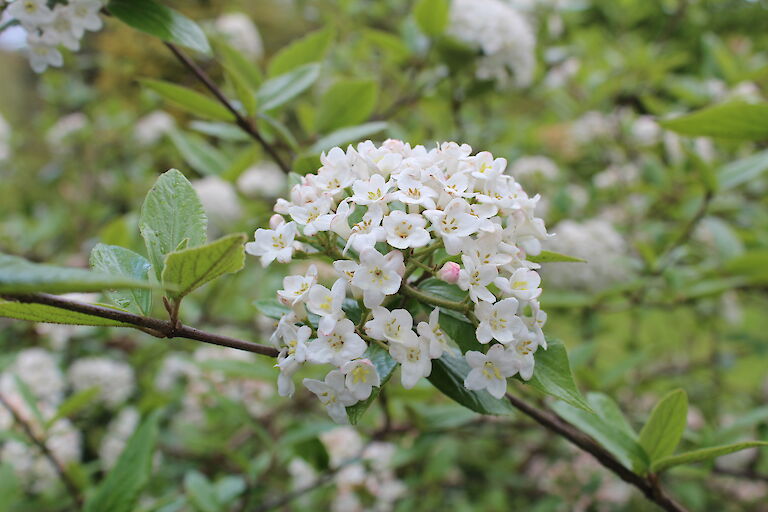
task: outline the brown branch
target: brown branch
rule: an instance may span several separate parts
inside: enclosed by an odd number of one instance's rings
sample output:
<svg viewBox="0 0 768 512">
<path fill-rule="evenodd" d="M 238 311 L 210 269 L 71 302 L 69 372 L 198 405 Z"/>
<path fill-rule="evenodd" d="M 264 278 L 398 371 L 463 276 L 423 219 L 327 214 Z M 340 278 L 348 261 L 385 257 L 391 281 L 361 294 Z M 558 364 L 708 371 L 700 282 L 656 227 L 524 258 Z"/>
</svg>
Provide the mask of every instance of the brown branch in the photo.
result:
<svg viewBox="0 0 768 512">
<path fill-rule="evenodd" d="M 619 462 L 614 456 L 589 436 L 574 426 L 548 411 L 534 407 L 517 397 L 509 393 L 505 396 L 513 406 L 549 430 L 563 437 L 573 444 L 591 455 L 602 465 L 624 481 L 637 488 L 651 501 L 668 512 L 685 512 L 685 508 L 668 496 L 660 486 L 655 474 L 647 478 L 632 471 Z"/>
<path fill-rule="evenodd" d="M 59 478 L 64 485 L 73 501 L 77 504 L 78 508 L 83 505 L 83 498 L 78 487 L 62 465 L 48 447 L 44 439 L 39 438 L 34 432 L 32 427 L 6 399 L 1 393 L 0 396 L 0 402 L 10 413 L 13 417 L 16 423 L 20 425 L 25 434 L 47 459 L 54 468 Z"/>
<path fill-rule="evenodd" d="M 180 324 L 175 325 L 169 321 L 139 315 L 107 307 L 84 303 L 72 300 L 59 296 L 38 293 L 34 294 L 3 294 L 2 299 L 25 303 L 36 303 L 108 319 L 123 323 L 159 338 L 184 338 L 241 350 L 272 357 L 277 357 L 279 351 L 272 347 L 213 333 L 206 332 L 198 329 Z"/>
<path fill-rule="evenodd" d="M 179 61 L 195 75 L 225 108 L 231 112 L 235 118 L 236 124 L 262 147 L 283 172 L 289 173 L 291 169 L 283 160 L 272 145 L 265 140 L 250 120 L 243 116 L 232 104 L 226 97 L 221 90 L 202 69 L 179 48 L 172 43 L 166 42 L 164 43 Z"/>
</svg>

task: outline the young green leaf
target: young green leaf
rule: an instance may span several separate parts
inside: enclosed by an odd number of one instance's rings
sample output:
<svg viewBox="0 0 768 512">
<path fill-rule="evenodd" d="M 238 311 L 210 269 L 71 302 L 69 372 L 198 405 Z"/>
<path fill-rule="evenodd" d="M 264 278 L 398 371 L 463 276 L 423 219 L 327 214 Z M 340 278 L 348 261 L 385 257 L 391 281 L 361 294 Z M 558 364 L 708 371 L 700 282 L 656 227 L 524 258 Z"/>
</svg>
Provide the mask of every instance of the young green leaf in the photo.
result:
<svg viewBox="0 0 768 512">
<path fill-rule="evenodd" d="M 532 377 L 527 384 L 545 393 L 553 396 L 573 406 L 588 412 L 593 412 L 591 407 L 578 389 L 574 381 L 569 362 L 567 352 L 563 343 L 559 340 L 552 339 L 547 341 L 548 346 L 547 350 L 537 349 L 535 356 L 535 369 Z"/>
<path fill-rule="evenodd" d="M 380 386 L 372 389 L 371 397 L 346 408 L 350 423 L 355 426 L 379 394 L 381 389 L 388 382 L 395 370 L 397 363 L 389 354 L 387 350 L 377 344 L 372 344 L 368 348 L 363 357 L 368 358 L 373 364 L 380 378 Z"/>
<path fill-rule="evenodd" d="M 731 162 L 723 166 L 717 173 L 718 186 L 719 190 L 727 190 L 752 181 L 758 178 L 768 170 L 768 150 L 764 150 L 753 154 L 744 158 Z"/>
<path fill-rule="evenodd" d="M 287 73 L 275 77 L 263 83 L 257 92 L 256 97 L 260 111 L 268 111 L 278 107 L 286 103 L 299 95 L 306 90 L 318 79 L 320 72 L 320 64 L 308 64 L 297 68 Z"/>
<path fill-rule="evenodd" d="M 218 501 L 214 485 L 202 474 L 192 469 L 185 475 L 184 482 L 185 493 L 197 512 L 216 512 L 221 510 L 221 505 Z"/>
<path fill-rule="evenodd" d="M 507 400 L 494 398 L 486 390 L 474 391 L 469 390 L 464 387 L 464 380 L 470 371 L 470 367 L 463 358 L 450 355 L 446 353 L 441 358 L 432 361 L 432 371 L 428 379 L 432 385 L 454 401 L 469 409 L 482 414 L 501 415 L 510 414 L 514 409 Z"/>
<path fill-rule="evenodd" d="M 133 511 L 143 489 L 149 481 L 152 468 L 152 459 L 158 435 L 158 428 L 159 414 L 156 412 L 149 415 L 139 428 L 132 435 L 114 467 L 86 502 L 84 512 L 129 512 Z"/>
<path fill-rule="evenodd" d="M 0 253 L 0 293 L 30 293 L 41 292 L 50 293 L 95 292 L 110 289 L 140 288 L 149 289 L 155 286 L 147 281 L 135 279 L 82 269 L 62 267 L 51 265 L 33 263 L 21 258 Z"/>
<path fill-rule="evenodd" d="M 254 90 L 258 88 L 263 79 L 261 71 L 256 65 L 251 62 L 251 59 L 222 39 L 216 39 L 215 44 L 217 52 L 221 54 L 224 66 L 228 69 L 236 70 L 246 81 L 249 88 Z"/>
<path fill-rule="evenodd" d="M 420 29 L 427 35 L 431 37 L 440 36 L 446 28 L 449 20 L 449 16 L 450 6 L 448 0 L 418 0 L 414 6 L 413 13 L 415 19 Z"/>
<path fill-rule="evenodd" d="M 144 79 L 139 81 L 148 88 L 159 94 L 160 96 L 184 110 L 201 117 L 223 121 L 234 121 L 236 116 L 221 104 L 214 100 L 202 94 L 191 89 L 168 82 L 158 80 Z"/>
<path fill-rule="evenodd" d="M 128 325 L 120 322 L 100 317 L 67 310 L 47 305 L 32 303 L 25 303 L 9 301 L 0 301 L 0 317 L 3 317 L 41 323 L 49 323 L 69 325 L 79 325 L 98 326 L 127 327 Z"/>
<path fill-rule="evenodd" d="M 285 74 L 301 66 L 312 63 L 322 61 L 330 45 L 335 37 L 335 32 L 332 27 L 328 27 L 311 33 L 291 43 L 279 51 L 271 60 L 268 67 L 268 76 L 273 77 Z"/>
<path fill-rule="evenodd" d="M 537 263 L 569 262 L 577 263 L 578 262 L 583 263 L 587 261 L 580 258 L 559 253 L 551 251 L 542 251 L 537 255 L 527 255 L 527 260 Z"/>
<path fill-rule="evenodd" d="M 553 410 L 560 416 L 594 438 L 611 453 L 625 466 L 634 471 L 645 472 L 649 464 L 648 456 L 638 442 L 621 427 L 603 417 L 572 406 L 564 402 L 555 402 L 552 406 Z"/>
<path fill-rule="evenodd" d="M 321 99 L 317 113 L 316 128 L 319 133 L 325 133 L 346 126 L 355 125 L 368 119 L 375 107 L 378 95 L 378 87 L 375 81 L 369 80 L 344 80 L 336 83 L 328 89 Z"/>
<path fill-rule="evenodd" d="M 596 392 L 587 393 L 587 401 L 590 405 L 597 416 L 601 418 L 608 425 L 622 432 L 631 438 L 637 440 L 637 434 L 628 421 L 615 401 L 605 394 Z"/>
<path fill-rule="evenodd" d="M 171 253 L 166 256 L 162 279 L 163 285 L 176 290 L 168 295 L 175 298 L 181 298 L 203 285 L 227 273 L 233 273 L 242 269 L 244 265 L 244 244 L 248 238 L 243 234 L 232 234 L 206 245 L 194 247 Z"/>
<path fill-rule="evenodd" d="M 90 263 L 94 269 L 113 275 L 142 280 L 147 280 L 151 265 L 146 258 L 128 249 L 114 245 L 98 244 L 91 250 Z M 144 316 L 149 312 L 151 305 L 151 294 L 149 290 L 141 289 L 107 291 L 107 297 L 121 308 Z"/>
<path fill-rule="evenodd" d="M 147 248 L 147 252 L 158 280 L 162 282 L 163 263 L 166 255 L 176 250 L 186 239 L 189 247 L 194 247 L 204 244 L 206 240 L 207 219 L 203 207 L 192 186 L 180 171 L 171 169 L 159 177 L 147 195 L 141 208 L 139 227 Z"/>
<path fill-rule="evenodd" d="M 227 159 L 224 155 L 198 135 L 184 132 L 175 129 L 168 132 L 169 137 L 174 144 L 184 160 L 189 166 L 201 174 L 208 175 L 221 175 L 227 168 L 229 163 Z"/>
<path fill-rule="evenodd" d="M 664 396 L 655 406 L 648 420 L 641 430 L 639 438 L 640 443 L 648 455 L 652 464 L 668 456 L 672 455 L 680 440 L 686 425 L 688 403 L 686 391 L 678 389 Z"/>
<path fill-rule="evenodd" d="M 725 455 L 746 449 L 757 447 L 768 447 L 768 442 L 764 441 L 747 441 L 727 445 L 704 448 L 662 458 L 654 462 L 651 467 L 652 472 L 660 472 L 675 466 L 710 460 Z"/>
<path fill-rule="evenodd" d="M 201 28 L 193 21 L 174 10 L 150 0 L 110 0 L 106 7 L 109 13 L 131 27 L 159 38 L 164 41 L 181 45 L 206 54 L 210 53 L 210 47 L 207 39 Z"/>
<path fill-rule="evenodd" d="M 389 123 L 382 121 L 376 121 L 354 126 L 342 128 L 331 133 L 323 137 L 313 144 L 309 151 L 312 153 L 318 154 L 331 148 L 337 146 L 345 146 L 346 144 L 356 142 L 387 129 Z"/>
<path fill-rule="evenodd" d="M 249 116 L 255 115 L 257 107 L 255 92 L 251 87 L 248 80 L 245 75 L 236 68 L 231 66 L 225 65 L 224 67 L 225 73 L 235 90 L 238 99 Z"/>
<path fill-rule="evenodd" d="M 80 411 L 84 409 L 94 401 L 101 393 L 101 389 L 97 386 L 82 390 L 68 397 L 59 407 L 55 415 L 46 422 L 46 430 L 57 423 L 60 419 L 72 417 Z"/>
<path fill-rule="evenodd" d="M 279 319 L 291 310 L 288 307 L 283 305 L 275 299 L 260 299 L 253 302 L 254 306 L 258 309 L 261 314 L 270 318 Z"/>
<path fill-rule="evenodd" d="M 663 127 L 682 134 L 692 136 L 705 136 L 752 140 L 768 140 L 768 103 L 749 103 L 741 101 L 733 101 L 713 106 L 672 119 L 665 120 L 660 122 Z"/>
</svg>

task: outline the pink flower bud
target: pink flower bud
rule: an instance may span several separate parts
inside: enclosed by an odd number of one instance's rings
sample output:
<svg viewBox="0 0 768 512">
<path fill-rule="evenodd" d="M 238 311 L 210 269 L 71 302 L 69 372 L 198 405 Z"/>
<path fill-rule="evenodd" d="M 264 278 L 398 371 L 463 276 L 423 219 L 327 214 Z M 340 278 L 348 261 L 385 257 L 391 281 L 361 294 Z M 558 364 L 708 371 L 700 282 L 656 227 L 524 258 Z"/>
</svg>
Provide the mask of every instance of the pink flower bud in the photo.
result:
<svg viewBox="0 0 768 512">
<path fill-rule="evenodd" d="M 461 269 L 460 265 L 454 262 L 448 262 L 443 265 L 443 267 L 438 271 L 437 276 L 439 279 L 448 283 L 454 284 L 458 281 L 459 277 L 459 273 Z"/>
<path fill-rule="evenodd" d="M 271 218 L 270 216 L 269 224 L 270 228 L 274 230 L 276 229 L 280 226 L 285 223 L 285 220 L 282 215 L 278 214 L 274 214 Z"/>
</svg>

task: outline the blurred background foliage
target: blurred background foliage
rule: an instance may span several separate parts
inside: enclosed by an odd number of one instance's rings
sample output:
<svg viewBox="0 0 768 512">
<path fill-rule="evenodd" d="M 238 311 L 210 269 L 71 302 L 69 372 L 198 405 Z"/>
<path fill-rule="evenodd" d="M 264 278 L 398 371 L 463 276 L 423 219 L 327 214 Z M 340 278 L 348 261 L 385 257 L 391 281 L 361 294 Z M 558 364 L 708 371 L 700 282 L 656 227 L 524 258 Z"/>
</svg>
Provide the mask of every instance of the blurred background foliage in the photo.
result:
<svg viewBox="0 0 768 512">
<path fill-rule="evenodd" d="M 536 30 L 535 67 L 530 86 L 501 88 L 475 77 L 473 53 L 454 41 L 426 37 L 412 15 L 413 2 L 352 0 L 284 1 L 196 0 L 170 3 L 221 40 L 223 14 L 244 12 L 258 28 L 261 43 L 241 46 L 257 81 L 269 73 L 273 57 L 288 44 L 317 30 L 328 43 L 319 78 L 307 92 L 269 113 L 276 123 L 261 118 L 258 125 L 299 175 L 317 168 L 322 138 L 342 127 L 323 120 L 324 99 L 335 84 L 355 83 L 371 100 L 349 114 L 352 125 L 386 121 L 362 138 L 399 138 L 419 145 L 452 139 L 509 159 L 511 172 L 532 193 L 540 193 L 554 249 L 588 259 L 585 265 L 555 264 L 544 268 L 542 304 L 549 314 L 546 334 L 565 340 L 580 388 L 612 395 L 635 426 L 641 424 L 660 395 L 679 386 L 687 391 L 691 404 L 684 444 L 696 446 L 747 439 L 768 439 L 768 338 L 767 298 L 768 222 L 765 142 L 685 137 L 663 129 L 657 120 L 731 99 L 761 103 L 768 94 L 768 4 L 739 0 L 528 1 L 516 4 Z M 69 467 L 84 488 L 110 466 L 109 445 L 119 452 L 136 424 L 136 412 L 164 409 L 154 474 L 139 510 L 327 510 L 537 510 L 648 510 L 642 497 L 596 463 L 521 417 L 479 417 L 448 401 L 423 382 L 410 392 L 391 385 L 385 401 L 371 409 L 357 430 L 335 428 L 305 392 L 289 400 L 273 396 L 276 373 L 269 360 L 103 328 L 50 327 L 0 320 L 0 369 L 19 372 L 18 352 L 43 347 L 55 360 L 66 396 L 76 393 L 76 363 L 98 356 L 130 369 L 125 396 L 90 403 L 71 414 L 71 426 L 81 441 Z M 140 79 L 164 80 L 206 92 L 160 43 L 109 18 L 103 31 L 88 37 L 81 52 L 65 56 L 65 67 L 34 75 L 19 52 L 0 52 L 0 112 L 7 122 L 6 158 L 0 160 L 0 250 L 34 260 L 86 267 L 90 250 L 98 241 L 141 250 L 135 220 L 140 201 L 159 173 L 176 166 L 195 184 L 217 233 L 250 232 L 267 223 L 274 199 L 288 190 L 287 180 L 256 144 L 226 123 L 204 121 L 165 102 Z M 670 472 L 669 491 L 694 510 L 768 510 L 768 455 L 749 451 Z M 268 338 L 271 323 L 258 315 L 252 301 L 272 297 L 285 275 L 250 262 L 245 269 L 188 297 L 183 317 L 188 324 L 256 340 Z M 65 510 L 62 487 L 54 477 L 35 487 L 29 480 L 42 478 L 32 467 L 20 471 L 6 451 L 0 471 L 0 511 Z M 223 67 L 227 50 L 214 43 L 215 59 L 198 57 L 201 66 L 234 98 L 237 91 Z M 365 445 L 373 454 L 349 471 L 338 462 Z M 280 498 L 327 473 L 327 481 L 284 505 Z M 10 428 L 0 442 L 20 441 Z"/>
</svg>

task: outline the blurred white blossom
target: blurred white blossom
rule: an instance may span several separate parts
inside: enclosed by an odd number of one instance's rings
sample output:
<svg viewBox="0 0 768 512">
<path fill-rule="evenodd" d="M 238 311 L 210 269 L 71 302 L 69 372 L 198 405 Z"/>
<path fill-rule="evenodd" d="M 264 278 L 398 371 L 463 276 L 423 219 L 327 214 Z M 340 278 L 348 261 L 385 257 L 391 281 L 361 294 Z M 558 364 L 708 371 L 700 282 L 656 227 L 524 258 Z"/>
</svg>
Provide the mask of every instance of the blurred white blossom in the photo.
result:
<svg viewBox="0 0 768 512">
<path fill-rule="evenodd" d="M 99 456 L 102 467 L 105 471 L 113 467 L 139 423 L 140 419 L 139 411 L 132 407 L 126 407 L 120 411 L 118 415 L 109 424 L 99 447 Z"/>
<path fill-rule="evenodd" d="M 236 184 L 240 192 L 249 197 L 255 197 L 274 198 L 279 196 L 284 193 L 287 185 L 287 176 L 275 163 L 264 161 L 253 166 L 244 171 L 238 179 Z"/>
<path fill-rule="evenodd" d="M 107 407 L 114 408 L 126 401 L 133 394 L 135 387 L 135 379 L 132 367 L 126 363 L 103 357 L 87 357 L 76 360 L 68 369 L 68 380 L 76 392 L 95 387 L 100 390 L 99 401 L 103 402 Z"/>
<path fill-rule="evenodd" d="M 138 120 L 134 126 L 133 135 L 136 141 L 143 146 L 149 146 L 159 141 L 161 137 L 172 130 L 175 126 L 175 120 L 171 115 L 163 111 L 158 110 L 149 113 Z"/>
<path fill-rule="evenodd" d="M 263 45 L 261 37 L 257 28 L 251 19 L 246 14 L 234 12 L 222 15 L 215 21 L 215 29 L 220 33 L 225 36 L 230 45 L 246 54 L 253 59 L 258 59 L 262 57 L 263 53 Z"/>
</svg>

